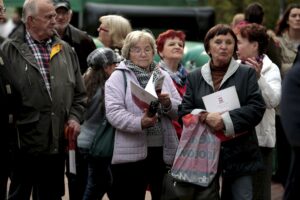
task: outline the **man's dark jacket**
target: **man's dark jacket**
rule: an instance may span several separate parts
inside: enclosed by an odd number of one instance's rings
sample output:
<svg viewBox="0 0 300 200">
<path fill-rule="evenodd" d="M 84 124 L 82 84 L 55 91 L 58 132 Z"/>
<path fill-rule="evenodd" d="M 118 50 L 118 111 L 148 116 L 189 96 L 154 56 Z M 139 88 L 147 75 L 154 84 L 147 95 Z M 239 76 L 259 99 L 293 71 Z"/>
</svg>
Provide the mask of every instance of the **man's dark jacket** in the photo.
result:
<svg viewBox="0 0 300 200">
<path fill-rule="evenodd" d="M 2 46 L 3 54 L 10 57 L 7 66 L 11 72 L 11 76 L 22 99 L 19 112 L 16 120 L 16 124 L 18 132 L 17 139 L 17 144 L 19 149 L 26 153 L 39 155 L 40 154 L 52 154 L 63 153 L 65 149 L 64 132 L 64 126 L 68 119 L 73 119 L 79 122 L 83 121 L 83 114 L 85 110 L 85 103 L 86 93 L 79 67 L 77 55 L 68 44 L 60 39 L 56 36 L 53 37 L 52 50 L 52 55 L 50 61 L 50 74 L 51 96 L 49 94 L 40 71 L 36 60 L 28 45 L 25 41 L 25 28 L 23 24 L 15 32 L 13 38 L 5 41 Z"/>
<path fill-rule="evenodd" d="M 87 57 L 92 51 L 96 49 L 96 47 L 91 37 L 85 32 L 78 29 L 70 24 L 69 24 L 66 29 L 64 36 L 63 35 L 62 40 L 66 41 L 71 47 L 73 47 L 78 57 L 80 67 L 82 75 L 86 70 L 87 68 Z"/>
</svg>

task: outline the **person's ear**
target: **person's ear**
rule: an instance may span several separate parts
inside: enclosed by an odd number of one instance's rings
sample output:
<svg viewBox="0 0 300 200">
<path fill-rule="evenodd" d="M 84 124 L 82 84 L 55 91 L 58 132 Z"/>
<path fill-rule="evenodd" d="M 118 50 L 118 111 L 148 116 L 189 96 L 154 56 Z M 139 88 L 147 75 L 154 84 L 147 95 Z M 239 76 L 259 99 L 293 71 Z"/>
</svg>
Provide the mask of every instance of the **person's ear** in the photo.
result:
<svg viewBox="0 0 300 200">
<path fill-rule="evenodd" d="M 256 42 L 252 42 L 254 43 L 252 44 L 254 48 L 258 51 L 259 47 L 259 45 L 257 41 L 254 41 Z"/>
<path fill-rule="evenodd" d="M 27 23 L 30 25 L 32 25 L 34 21 L 34 17 L 32 16 L 28 16 L 27 19 Z"/>
</svg>

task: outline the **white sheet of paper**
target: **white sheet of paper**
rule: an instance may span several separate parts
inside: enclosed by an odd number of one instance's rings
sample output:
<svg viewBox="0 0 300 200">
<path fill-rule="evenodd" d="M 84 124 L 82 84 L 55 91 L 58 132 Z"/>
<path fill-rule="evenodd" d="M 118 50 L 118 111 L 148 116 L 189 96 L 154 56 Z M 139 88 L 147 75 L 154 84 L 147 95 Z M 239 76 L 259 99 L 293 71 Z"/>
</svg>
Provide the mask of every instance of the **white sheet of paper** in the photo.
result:
<svg viewBox="0 0 300 200">
<path fill-rule="evenodd" d="M 221 90 L 206 96 L 202 97 L 203 101 L 207 111 L 210 112 L 221 112 L 221 113 L 232 110 L 238 108 L 240 108 L 240 104 L 236 90 L 235 86 L 231 86 L 231 87 Z"/>
<path fill-rule="evenodd" d="M 157 95 L 155 90 L 155 86 L 153 80 L 153 72 L 145 88 L 145 91 L 149 92 L 151 94 L 155 97 L 157 98 Z"/>
<path fill-rule="evenodd" d="M 164 79 L 165 76 L 163 75 L 158 78 L 154 83 L 153 81 L 153 72 L 145 88 L 145 90 L 151 94 L 155 97 L 157 98 L 157 92 L 155 91 L 161 91 L 162 89 L 162 87 Z"/>
<path fill-rule="evenodd" d="M 70 173 L 75 174 L 76 174 L 76 163 L 75 150 L 69 150 L 69 169 Z"/>
</svg>

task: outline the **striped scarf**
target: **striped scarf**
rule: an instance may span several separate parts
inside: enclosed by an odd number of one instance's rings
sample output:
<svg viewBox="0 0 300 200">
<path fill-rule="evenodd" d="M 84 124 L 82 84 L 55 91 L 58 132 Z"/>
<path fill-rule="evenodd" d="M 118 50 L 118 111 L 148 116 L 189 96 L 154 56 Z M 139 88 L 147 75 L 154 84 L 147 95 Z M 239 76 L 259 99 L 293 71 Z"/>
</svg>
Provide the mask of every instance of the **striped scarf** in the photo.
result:
<svg viewBox="0 0 300 200">
<path fill-rule="evenodd" d="M 161 72 L 159 68 L 158 68 L 154 62 L 152 62 L 149 68 L 149 71 L 134 64 L 129 60 L 126 60 L 125 63 L 128 68 L 132 71 L 133 71 L 136 76 L 138 81 L 143 88 L 145 88 L 153 72 L 153 81 L 155 81 L 161 76 Z M 150 74 L 149 72 L 150 70 Z"/>
</svg>

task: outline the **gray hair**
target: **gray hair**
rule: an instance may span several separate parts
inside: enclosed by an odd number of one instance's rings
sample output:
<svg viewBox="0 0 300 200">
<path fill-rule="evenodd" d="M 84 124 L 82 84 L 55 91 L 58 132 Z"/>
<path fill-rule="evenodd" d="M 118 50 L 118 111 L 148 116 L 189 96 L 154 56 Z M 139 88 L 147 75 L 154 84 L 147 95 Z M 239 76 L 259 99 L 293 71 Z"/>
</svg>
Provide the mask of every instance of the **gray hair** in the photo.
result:
<svg viewBox="0 0 300 200">
<path fill-rule="evenodd" d="M 36 15 L 38 11 L 37 4 L 40 1 L 45 1 L 49 3 L 53 4 L 53 1 L 51 0 L 25 0 L 24 5 L 23 3 L 22 19 L 23 22 L 26 23 L 29 16 L 31 16 Z"/>
<path fill-rule="evenodd" d="M 139 41 L 144 39 L 149 41 L 151 47 L 153 51 L 153 54 L 156 54 L 156 46 L 155 39 L 153 35 L 149 30 L 143 29 L 144 30 L 139 30 L 133 31 L 127 35 L 127 36 L 124 41 L 124 44 L 122 50 L 122 55 L 125 59 L 129 59 L 129 53 L 131 48 L 136 45 Z"/>
</svg>

